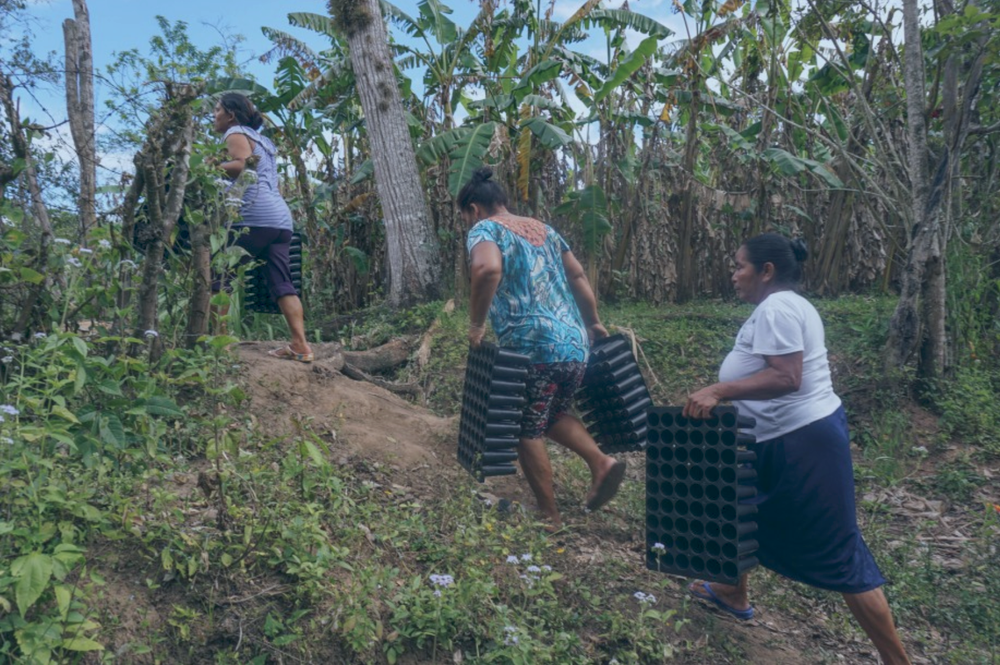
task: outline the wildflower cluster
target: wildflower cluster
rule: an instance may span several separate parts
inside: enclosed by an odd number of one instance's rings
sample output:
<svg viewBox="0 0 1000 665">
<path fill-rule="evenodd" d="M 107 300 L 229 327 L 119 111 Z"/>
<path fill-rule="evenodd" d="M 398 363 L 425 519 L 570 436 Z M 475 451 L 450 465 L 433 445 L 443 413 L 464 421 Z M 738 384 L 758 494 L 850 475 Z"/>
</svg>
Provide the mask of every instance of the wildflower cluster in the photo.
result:
<svg viewBox="0 0 1000 665">
<path fill-rule="evenodd" d="M 506 646 L 513 646 L 519 644 L 518 627 L 509 625 L 504 627 L 505 635 L 503 644 Z"/>
<path fill-rule="evenodd" d="M 530 588 L 540 579 L 543 572 L 552 572 L 552 567 L 548 565 L 544 565 L 540 566 L 532 564 L 527 566 L 524 573 L 519 576 L 521 580 L 524 580 Z M 508 564 L 515 565 L 532 561 L 534 557 L 529 553 L 525 553 L 519 556 L 513 555 L 508 555 L 506 561 Z"/>
<path fill-rule="evenodd" d="M 450 587 L 454 582 L 453 576 L 445 574 L 441 575 L 431 574 L 429 580 L 436 586 L 443 588 Z M 433 594 L 437 597 L 441 597 L 442 594 L 441 589 L 436 589 Z"/>
<path fill-rule="evenodd" d="M 633 595 L 641 604 L 646 605 L 651 605 L 656 603 L 656 597 L 652 594 L 648 594 L 641 591 L 636 591 Z"/>
</svg>

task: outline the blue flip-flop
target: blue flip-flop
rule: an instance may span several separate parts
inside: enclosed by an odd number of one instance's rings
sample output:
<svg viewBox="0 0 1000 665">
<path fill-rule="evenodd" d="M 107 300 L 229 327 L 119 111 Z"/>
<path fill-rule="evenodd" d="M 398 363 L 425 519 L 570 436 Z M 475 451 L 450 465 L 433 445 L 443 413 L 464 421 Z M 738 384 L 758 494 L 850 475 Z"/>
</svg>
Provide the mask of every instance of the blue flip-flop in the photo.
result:
<svg viewBox="0 0 1000 665">
<path fill-rule="evenodd" d="M 720 609 L 730 614 L 738 619 L 745 621 L 752 619 L 754 615 L 754 609 L 752 605 L 748 609 L 740 610 L 735 608 L 722 601 L 713 591 L 708 582 L 703 582 L 702 587 L 705 591 L 704 595 L 689 587 L 688 591 L 693 597 L 713 603 Z"/>
</svg>

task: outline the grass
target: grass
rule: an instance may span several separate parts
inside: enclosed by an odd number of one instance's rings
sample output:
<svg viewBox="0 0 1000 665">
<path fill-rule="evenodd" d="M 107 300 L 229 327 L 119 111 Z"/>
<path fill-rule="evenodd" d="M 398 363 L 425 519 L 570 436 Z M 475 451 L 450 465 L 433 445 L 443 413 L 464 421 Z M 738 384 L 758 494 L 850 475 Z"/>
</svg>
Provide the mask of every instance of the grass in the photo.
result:
<svg viewBox="0 0 1000 665">
<path fill-rule="evenodd" d="M 644 501 L 641 454 L 630 455 L 631 478 L 610 509 L 586 516 L 578 506 L 590 478 L 579 458 L 553 453 L 558 500 L 573 529 L 548 539 L 526 513 L 502 511 L 478 498 L 483 489 L 445 460 L 421 486 L 376 460 L 347 457 L 306 422 L 299 432 L 261 432 L 241 406 L 242 394 L 218 353 L 176 354 L 168 372 L 131 366 L 125 376 L 150 409 L 125 419 L 123 435 L 105 414 L 104 392 L 125 385 L 93 344 L 84 355 L 69 337 L 26 347 L 12 366 L 28 368 L 17 384 L 10 379 L 0 402 L 17 404 L 23 413 L 3 424 L 3 436 L 15 439 L 0 458 L 6 474 L 3 561 L 33 553 L 69 557 L 55 547 L 72 543 L 84 552 L 62 579 L 53 579 L 23 613 L 18 608 L 28 598 L 8 567 L 0 571 L 0 635 L 0 654 L 17 663 L 29 648 L 71 659 L 74 630 L 130 662 L 423 662 L 445 662 L 459 652 L 465 663 L 576 663 L 757 662 L 769 647 L 793 650 L 805 662 L 835 662 L 841 646 L 870 651 L 840 599 L 759 570 L 752 579 L 753 600 L 780 629 L 753 636 L 757 649 L 716 614 L 693 609 L 684 598 L 684 581 L 645 570 L 641 562 Z M 825 320 L 836 385 L 847 405 L 855 440 L 860 520 L 867 540 L 891 584 L 887 592 L 908 644 L 937 663 L 995 663 L 1000 642 L 1000 577 L 995 573 L 1000 517 L 988 498 L 1000 496 L 996 460 L 982 428 L 997 416 L 980 375 L 942 386 L 942 421 L 914 405 L 883 375 L 879 357 L 890 300 L 847 298 L 817 304 Z M 604 321 L 636 334 L 658 403 L 679 403 L 689 391 L 711 382 L 749 307 L 703 301 L 682 307 L 615 306 L 602 308 Z M 341 342 L 356 349 L 436 326 L 429 365 L 397 380 L 420 380 L 435 411 L 452 416 L 458 407 L 466 349 L 464 312 L 442 313 L 440 302 L 405 314 L 372 310 Z M 940 501 L 945 519 L 910 514 L 905 504 L 914 499 Z M 51 415 L 51 404 L 64 405 L 92 426 Z M 107 456 L 88 455 L 90 436 L 105 441 Z M 78 395 L 72 391 L 82 365 L 92 379 Z M 658 596 L 655 605 L 641 605 L 632 595 L 638 590 Z M 968 536 L 965 541 L 940 539 L 957 531 Z M 59 641 L 48 641 L 52 624 L 60 628 Z M 219 486 L 199 490 L 202 475 Z M 188 400 L 172 406 L 168 393 Z M 966 431 L 948 423 L 972 423 Z"/>
</svg>

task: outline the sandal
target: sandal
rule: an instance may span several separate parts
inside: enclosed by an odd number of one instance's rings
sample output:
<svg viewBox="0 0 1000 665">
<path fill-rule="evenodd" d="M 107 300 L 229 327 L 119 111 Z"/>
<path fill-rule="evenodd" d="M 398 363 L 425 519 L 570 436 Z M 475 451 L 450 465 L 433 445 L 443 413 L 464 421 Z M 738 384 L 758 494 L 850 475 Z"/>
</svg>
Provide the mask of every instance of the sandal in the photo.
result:
<svg viewBox="0 0 1000 665">
<path fill-rule="evenodd" d="M 708 582 L 702 582 L 701 589 L 705 591 L 702 593 L 694 584 L 689 587 L 688 592 L 694 597 L 712 603 L 720 609 L 743 621 L 751 620 L 754 616 L 754 607 L 751 606 L 743 610 L 736 609 L 723 601 L 715 594 Z"/>
<path fill-rule="evenodd" d="M 292 360 L 303 363 L 312 363 L 314 359 L 314 355 L 312 352 L 306 353 L 298 353 L 293 351 L 290 346 L 285 346 L 285 347 L 268 351 L 268 355 L 276 358 L 283 359 Z"/>
</svg>

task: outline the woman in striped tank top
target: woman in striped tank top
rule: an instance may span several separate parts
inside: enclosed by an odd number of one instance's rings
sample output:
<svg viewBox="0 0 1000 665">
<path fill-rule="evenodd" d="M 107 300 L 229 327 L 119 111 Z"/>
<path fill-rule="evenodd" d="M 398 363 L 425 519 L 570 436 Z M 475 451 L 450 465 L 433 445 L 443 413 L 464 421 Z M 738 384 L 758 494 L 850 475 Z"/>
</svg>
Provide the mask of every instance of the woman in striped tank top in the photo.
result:
<svg viewBox="0 0 1000 665">
<path fill-rule="evenodd" d="M 292 237 L 292 215 L 279 190 L 275 145 L 258 132 L 265 119 L 246 96 L 238 93 L 224 93 L 214 108 L 214 130 L 223 134 L 229 159 L 219 165 L 230 179 L 236 179 L 246 167 L 251 156 L 257 159 L 257 180 L 246 188 L 240 210 L 240 220 L 231 227 L 236 244 L 244 249 L 255 259 L 266 260 L 266 273 L 270 294 L 286 318 L 292 339 L 289 345 L 270 352 L 272 356 L 303 362 L 312 362 L 313 354 L 305 336 L 303 307 L 292 281 L 290 265 L 290 245 Z M 218 292 L 225 286 L 220 278 L 213 286 L 213 291 Z"/>
</svg>

